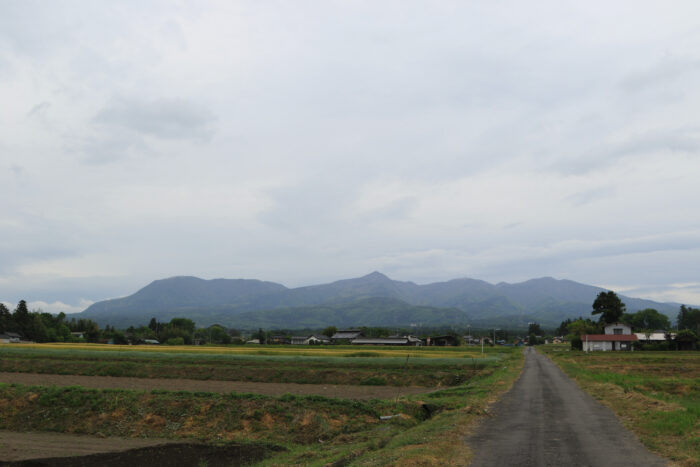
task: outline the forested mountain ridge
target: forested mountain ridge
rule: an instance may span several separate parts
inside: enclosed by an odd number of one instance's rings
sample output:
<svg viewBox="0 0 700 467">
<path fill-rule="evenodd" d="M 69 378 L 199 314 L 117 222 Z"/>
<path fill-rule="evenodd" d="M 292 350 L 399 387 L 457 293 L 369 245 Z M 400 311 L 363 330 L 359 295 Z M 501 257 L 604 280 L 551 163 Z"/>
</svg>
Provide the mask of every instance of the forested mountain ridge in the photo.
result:
<svg viewBox="0 0 700 467">
<path fill-rule="evenodd" d="M 326 284 L 289 288 L 277 283 L 245 279 L 221 279 L 205 280 L 194 277 L 180 276 L 155 281 L 130 296 L 95 303 L 78 315 L 97 321 L 100 325 L 124 326 L 146 324 L 152 316 L 162 321 L 175 317 L 188 317 L 202 326 L 217 323 L 228 326 L 248 328 L 266 327 L 271 328 L 319 327 L 329 325 L 352 326 L 444 325 L 455 324 L 524 326 L 531 320 L 547 326 L 557 325 L 564 319 L 590 315 L 591 305 L 597 294 L 605 289 L 575 282 L 546 277 L 513 284 L 503 283 L 495 284 L 467 278 L 421 285 L 410 282 L 395 281 L 377 271 L 359 278 L 341 280 Z M 621 296 L 630 312 L 646 308 L 654 308 L 672 318 L 677 314 L 679 304 L 658 302 Z"/>
</svg>

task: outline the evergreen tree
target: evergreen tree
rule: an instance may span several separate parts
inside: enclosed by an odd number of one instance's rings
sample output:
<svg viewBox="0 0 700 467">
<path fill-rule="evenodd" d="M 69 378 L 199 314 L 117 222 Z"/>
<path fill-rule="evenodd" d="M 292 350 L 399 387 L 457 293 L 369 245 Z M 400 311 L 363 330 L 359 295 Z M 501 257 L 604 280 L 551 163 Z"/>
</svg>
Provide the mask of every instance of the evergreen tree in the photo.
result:
<svg viewBox="0 0 700 467">
<path fill-rule="evenodd" d="M 14 326 L 12 315 L 7 307 L 2 303 L 0 303 L 0 332 L 5 332 L 12 331 Z"/>
<path fill-rule="evenodd" d="M 600 292 L 592 305 L 593 308 L 592 315 L 600 314 L 600 322 L 606 324 L 619 322 L 626 308 L 624 304 L 620 299 L 613 291 L 607 292 Z"/>
<path fill-rule="evenodd" d="M 27 332 L 30 327 L 30 317 L 28 308 L 25 300 L 20 300 L 20 301 L 15 309 L 12 317 L 14 322 L 17 329 L 23 336 L 28 337 Z"/>
</svg>

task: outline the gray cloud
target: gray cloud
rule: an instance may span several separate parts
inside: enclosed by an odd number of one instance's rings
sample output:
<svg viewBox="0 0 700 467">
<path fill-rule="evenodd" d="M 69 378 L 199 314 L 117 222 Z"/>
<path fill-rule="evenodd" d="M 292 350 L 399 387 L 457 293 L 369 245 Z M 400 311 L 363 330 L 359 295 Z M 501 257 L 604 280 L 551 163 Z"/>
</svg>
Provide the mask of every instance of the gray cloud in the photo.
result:
<svg viewBox="0 0 700 467">
<path fill-rule="evenodd" d="M 589 152 L 570 158 L 559 160 L 552 165 L 554 169 L 566 174 L 583 174 L 606 168 L 612 165 L 618 164 L 625 159 L 637 159 L 650 156 L 655 157 L 660 153 L 673 154 L 687 154 L 695 156 L 700 153 L 700 128 L 692 127 L 684 127 L 660 131 L 655 129 L 629 136 L 622 142 L 599 144 L 591 148 Z"/>
<path fill-rule="evenodd" d="M 620 85 L 625 91 L 638 92 L 650 87 L 662 85 L 667 85 L 672 84 L 686 75 L 700 72 L 700 59 L 689 59 L 665 58 L 653 66 L 645 70 L 630 74 L 621 81 Z M 699 76 L 692 79 L 699 79 Z"/>
<path fill-rule="evenodd" d="M 44 101 L 32 107 L 28 113 L 27 112 L 27 117 L 33 117 L 41 115 L 45 113 L 50 106 L 50 103 Z"/>
<path fill-rule="evenodd" d="M 213 134 L 212 124 L 215 120 L 214 116 L 203 107 L 184 99 L 159 99 L 147 101 L 122 98 L 116 98 L 97 113 L 93 120 L 96 123 L 130 130 L 142 135 L 155 137 L 161 139 L 187 139 L 202 142 L 208 141 Z"/>
<path fill-rule="evenodd" d="M 700 4 L 689 0 L 667 5 L 634 2 L 569 4 L 548 0 L 534 8 L 521 2 L 322 2 L 268 3 L 251 1 L 197 4 L 151 1 L 110 4 L 69 0 L 55 3 L 11 2 L 0 7 L 0 183 L 4 190 L 0 202 L 0 290 L 8 296 L 60 307 L 130 293 L 154 279 L 183 273 L 209 277 L 255 277 L 297 286 L 382 270 L 399 279 L 423 282 L 469 276 L 499 282 L 549 275 L 603 285 L 642 287 L 658 296 L 696 297 L 696 289 L 671 285 L 696 281 L 698 264 L 700 136 L 697 120 Z"/>
</svg>

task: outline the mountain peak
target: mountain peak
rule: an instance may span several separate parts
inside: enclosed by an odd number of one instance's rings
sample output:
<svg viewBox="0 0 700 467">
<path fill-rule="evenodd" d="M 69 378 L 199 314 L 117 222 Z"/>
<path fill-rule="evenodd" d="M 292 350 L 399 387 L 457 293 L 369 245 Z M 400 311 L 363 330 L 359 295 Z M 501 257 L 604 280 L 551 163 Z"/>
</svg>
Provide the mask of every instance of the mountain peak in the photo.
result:
<svg viewBox="0 0 700 467">
<path fill-rule="evenodd" d="M 360 278 L 362 279 L 383 280 L 389 280 L 391 279 L 387 276 L 377 271 L 372 272 Z"/>
</svg>

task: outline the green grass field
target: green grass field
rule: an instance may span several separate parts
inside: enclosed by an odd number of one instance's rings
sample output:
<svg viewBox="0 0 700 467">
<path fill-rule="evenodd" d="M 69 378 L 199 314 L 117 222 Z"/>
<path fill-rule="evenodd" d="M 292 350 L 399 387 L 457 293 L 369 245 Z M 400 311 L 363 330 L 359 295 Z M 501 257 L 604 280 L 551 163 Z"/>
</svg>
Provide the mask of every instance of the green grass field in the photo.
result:
<svg viewBox="0 0 700 467">
<path fill-rule="evenodd" d="M 227 378 L 234 374 L 259 374 L 260 381 L 285 382 L 292 374 L 301 375 L 298 382 L 318 382 L 337 384 L 360 384 L 368 378 L 377 378 L 379 384 L 395 384 L 399 381 L 420 381 L 429 386 L 448 386 L 443 390 L 388 400 L 359 401 L 312 396 L 196 393 L 190 392 L 105 390 L 0 384 L 0 429 L 70 432 L 103 436 L 158 437 L 201 440 L 210 443 L 260 443 L 285 449 L 271 451 L 263 465 L 325 465 L 331 463 L 346 465 L 441 465 L 462 463 L 470 456 L 463 440 L 470 422 L 483 415 L 485 406 L 513 383 L 522 365 L 522 351 L 512 348 L 493 348 L 482 356 L 479 350 L 465 347 L 445 349 L 365 348 L 304 348 L 260 347 L 243 352 L 228 348 L 151 350 L 131 346 L 118 349 L 92 346 L 74 347 L 52 346 L 0 346 L 0 371 L 59 372 L 66 374 L 97 374 L 118 372 L 123 376 L 198 377 L 205 379 Z M 390 420 L 380 420 L 381 415 L 395 415 Z"/>
<path fill-rule="evenodd" d="M 627 427 L 636 433 L 644 444 L 654 451 L 683 465 L 700 466 L 700 352 L 592 352 L 568 351 L 565 347 L 541 346 L 539 349 L 551 358 L 584 389 L 614 411 Z"/>
</svg>

